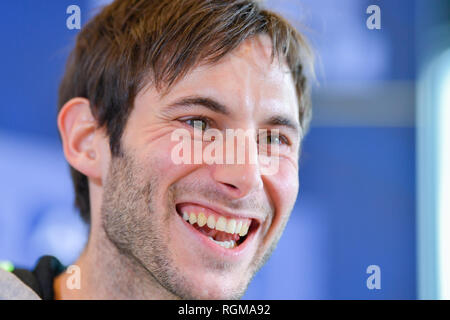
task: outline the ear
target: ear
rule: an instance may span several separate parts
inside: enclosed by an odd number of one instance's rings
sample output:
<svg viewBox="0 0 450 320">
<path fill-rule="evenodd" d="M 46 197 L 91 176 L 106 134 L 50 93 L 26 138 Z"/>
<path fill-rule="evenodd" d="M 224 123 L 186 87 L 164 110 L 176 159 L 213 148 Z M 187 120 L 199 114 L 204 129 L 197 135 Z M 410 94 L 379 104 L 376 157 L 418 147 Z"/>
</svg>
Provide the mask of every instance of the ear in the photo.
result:
<svg viewBox="0 0 450 320">
<path fill-rule="evenodd" d="M 101 180 L 101 152 L 99 128 L 97 127 L 97 123 L 91 112 L 89 100 L 77 97 L 70 100 L 63 106 L 58 115 L 57 124 L 62 140 L 64 153 L 67 160 L 71 166 L 93 180 Z"/>
</svg>

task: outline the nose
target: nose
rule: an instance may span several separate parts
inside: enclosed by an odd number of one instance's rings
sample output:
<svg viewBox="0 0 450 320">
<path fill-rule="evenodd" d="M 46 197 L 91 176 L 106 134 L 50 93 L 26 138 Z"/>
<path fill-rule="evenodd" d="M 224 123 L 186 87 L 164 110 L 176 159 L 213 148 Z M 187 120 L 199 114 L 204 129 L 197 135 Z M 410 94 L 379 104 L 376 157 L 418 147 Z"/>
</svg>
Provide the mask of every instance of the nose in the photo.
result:
<svg viewBox="0 0 450 320">
<path fill-rule="evenodd" d="M 243 198 L 255 191 L 262 189 L 263 184 L 259 170 L 258 165 L 248 164 L 224 164 L 222 165 L 216 165 L 213 170 L 213 177 L 223 191 L 233 198 Z"/>
<path fill-rule="evenodd" d="M 240 162 L 235 160 L 231 163 L 217 164 L 213 166 L 212 171 L 213 179 L 218 183 L 220 188 L 229 196 L 236 199 L 245 197 L 250 194 L 263 188 L 263 183 L 259 166 L 257 152 L 250 152 L 250 145 L 243 146 L 246 154 L 245 161 Z M 250 143 L 257 143 L 254 141 L 250 141 Z"/>
</svg>

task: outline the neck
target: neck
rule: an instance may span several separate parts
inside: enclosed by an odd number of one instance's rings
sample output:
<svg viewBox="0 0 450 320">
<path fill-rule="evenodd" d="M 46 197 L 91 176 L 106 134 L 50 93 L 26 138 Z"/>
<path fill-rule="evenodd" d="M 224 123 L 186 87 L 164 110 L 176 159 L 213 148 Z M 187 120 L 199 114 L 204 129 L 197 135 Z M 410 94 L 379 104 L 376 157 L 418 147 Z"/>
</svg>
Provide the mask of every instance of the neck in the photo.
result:
<svg viewBox="0 0 450 320">
<path fill-rule="evenodd" d="M 89 299 L 98 299 L 102 300 L 117 299 L 175 299 L 175 296 L 160 285 L 154 278 L 138 261 L 131 257 L 120 252 L 116 247 L 108 238 L 102 228 L 97 228 L 102 232 L 98 232 L 96 237 L 92 234 L 84 251 L 75 264 L 80 268 L 80 289 L 71 289 L 66 285 L 71 279 L 72 274 L 64 272 L 55 279 L 54 283 L 55 299 L 78 299 L 82 300 Z"/>
</svg>

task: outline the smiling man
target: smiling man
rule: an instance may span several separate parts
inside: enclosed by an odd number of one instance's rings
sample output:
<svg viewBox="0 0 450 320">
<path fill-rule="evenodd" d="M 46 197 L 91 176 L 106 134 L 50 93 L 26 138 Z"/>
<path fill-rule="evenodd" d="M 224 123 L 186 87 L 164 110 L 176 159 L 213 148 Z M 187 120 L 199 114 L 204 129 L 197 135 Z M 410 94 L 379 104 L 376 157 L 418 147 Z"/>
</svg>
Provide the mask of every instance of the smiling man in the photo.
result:
<svg viewBox="0 0 450 320">
<path fill-rule="evenodd" d="M 75 189 L 75 202 L 90 229 L 89 239 L 84 251 L 75 263 L 80 269 L 80 288 L 68 286 L 71 274 L 55 271 L 46 297 L 58 299 L 235 299 L 243 295 L 252 277 L 265 262 L 277 244 L 293 208 L 298 192 L 298 160 L 302 138 L 310 122 L 311 109 L 304 69 L 312 65 L 304 38 L 284 19 L 265 9 L 256 1 L 182 0 L 119 0 L 104 8 L 79 34 L 60 88 L 58 123 L 66 159 L 70 165 Z M 246 159 L 243 163 L 175 162 L 173 151 L 178 142 L 173 139 L 174 130 L 185 130 L 195 145 L 198 123 L 201 130 L 223 133 L 227 130 L 256 132 L 247 136 Z M 277 153 L 266 155 L 279 163 L 274 173 L 264 174 L 260 159 L 251 162 L 249 148 L 276 145 Z M 269 133 L 263 139 L 257 133 L 262 129 Z M 205 139 L 201 148 L 206 148 L 213 139 Z M 224 148 L 223 153 L 229 153 L 231 148 Z"/>
</svg>

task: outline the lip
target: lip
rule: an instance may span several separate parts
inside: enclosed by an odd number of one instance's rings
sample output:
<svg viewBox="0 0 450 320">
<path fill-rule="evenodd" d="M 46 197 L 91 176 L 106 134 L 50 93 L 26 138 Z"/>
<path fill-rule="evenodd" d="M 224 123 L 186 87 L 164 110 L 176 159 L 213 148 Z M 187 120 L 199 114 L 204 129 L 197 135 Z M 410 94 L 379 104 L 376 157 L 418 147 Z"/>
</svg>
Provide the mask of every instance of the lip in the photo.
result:
<svg viewBox="0 0 450 320">
<path fill-rule="evenodd" d="M 184 229 L 186 229 L 193 238 L 203 244 L 209 251 L 214 252 L 219 256 L 224 258 L 231 259 L 239 259 L 245 255 L 255 244 L 255 239 L 260 230 L 261 225 L 260 220 L 252 218 L 248 216 L 234 215 L 230 215 L 229 213 L 214 209 L 209 206 L 202 205 L 198 203 L 190 202 L 181 202 L 177 204 L 186 204 L 188 203 L 194 205 L 201 206 L 214 211 L 221 215 L 232 218 L 250 218 L 257 221 L 252 221 L 249 231 L 244 242 L 232 249 L 223 247 L 217 244 L 212 241 L 205 235 L 200 232 L 187 221 L 184 220 L 175 209 L 175 213 L 177 216 L 177 221 L 182 224 Z M 255 222 L 257 225 L 253 225 Z"/>
</svg>

